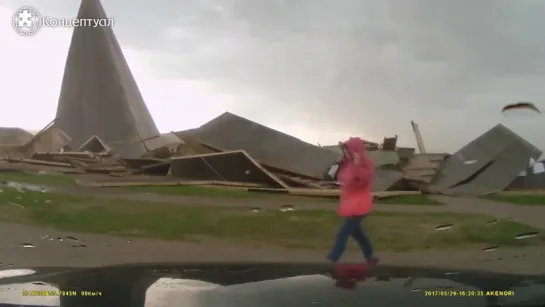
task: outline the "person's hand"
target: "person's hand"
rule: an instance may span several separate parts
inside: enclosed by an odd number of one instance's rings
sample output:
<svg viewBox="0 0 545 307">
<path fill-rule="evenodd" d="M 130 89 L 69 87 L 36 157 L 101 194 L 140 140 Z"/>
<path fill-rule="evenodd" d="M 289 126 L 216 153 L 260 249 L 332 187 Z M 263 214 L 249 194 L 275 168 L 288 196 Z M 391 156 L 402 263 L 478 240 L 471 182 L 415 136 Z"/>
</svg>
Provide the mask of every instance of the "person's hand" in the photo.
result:
<svg viewBox="0 0 545 307">
<path fill-rule="evenodd" d="M 361 161 L 361 157 L 359 153 L 355 153 L 352 155 L 353 161 L 356 165 L 360 164 Z"/>
</svg>

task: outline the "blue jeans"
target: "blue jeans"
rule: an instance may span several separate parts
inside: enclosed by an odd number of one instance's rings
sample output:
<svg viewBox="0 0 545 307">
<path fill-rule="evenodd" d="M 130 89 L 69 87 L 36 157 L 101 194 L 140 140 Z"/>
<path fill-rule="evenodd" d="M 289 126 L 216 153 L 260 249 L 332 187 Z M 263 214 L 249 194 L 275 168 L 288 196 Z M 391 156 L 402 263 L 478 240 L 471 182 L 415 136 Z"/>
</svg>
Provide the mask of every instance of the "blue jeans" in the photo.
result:
<svg viewBox="0 0 545 307">
<path fill-rule="evenodd" d="M 365 216 L 361 216 L 349 217 L 345 218 L 342 224 L 337 233 L 334 245 L 331 251 L 328 255 L 327 258 L 334 263 L 338 261 L 341 257 L 346 247 L 347 242 L 349 237 L 352 236 L 357 242 L 364 255 L 365 259 L 370 259 L 373 255 L 373 248 L 371 243 L 364 231 L 361 227 L 361 223 Z"/>
</svg>

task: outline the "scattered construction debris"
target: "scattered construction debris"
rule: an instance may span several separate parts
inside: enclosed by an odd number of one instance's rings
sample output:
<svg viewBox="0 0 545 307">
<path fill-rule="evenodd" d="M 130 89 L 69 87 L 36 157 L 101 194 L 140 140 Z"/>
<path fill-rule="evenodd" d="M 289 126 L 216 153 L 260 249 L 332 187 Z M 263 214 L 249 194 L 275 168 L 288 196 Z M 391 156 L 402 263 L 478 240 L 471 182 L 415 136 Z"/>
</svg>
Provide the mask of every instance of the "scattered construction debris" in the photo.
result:
<svg viewBox="0 0 545 307">
<path fill-rule="evenodd" d="M 322 171 L 338 159 L 340 152 L 337 146 L 315 146 L 232 114 L 227 113 L 198 128 L 169 134 L 150 147 L 149 139 L 139 141 L 146 144 L 147 152 L 139 157 L 124 157 L 114 150 L 117 143 L 109 144 L 96 135 L 92 136 L 75 151 L 71 151 L 70 137 L 52 123 L 25 144 L 10 146 L 0 165 L 0 172 L 34 172 L 45 171 L 60 174 L 95 174 L 104 176 L 97 180 L 78 180 L 79 185 L 93 187 L 153 186 L 198 186 L 239 189 L 255 192 L 282 193 L 301 196 L 338 197 L 338 185 L 334 182 L 324 181 L 316 170 Z M 503 126 L 498 125 L 467 145 L 452 156 L 445 153 L 415 153 L 414 148 L 397 148 L 397 137 L 385 138 L 383 143 L 368 147 L 368 153 L 377 168 L 373 182 L 374 192 L 378 197 L 419 193 L 439 193 L 453 195 L 484 195 L 508 189 L 519 190 L 529 186 L 535 189 L 545 187 L 543 163 L 535 161 L 542 154 L 539 150 Z M 253 132 L 246 132 L 247 140 L 229 136 L 252 126 Z M 32 151 L 36 148 L 49 148 L 57 151 Z M 300 166 L 292 161 L 305 161 Z M 205 137 L 208 142 L 204 143 L 199 137 Z M 262 159 L 255 158 L 250 151 Z M 273 147 L 270 140 L 276 142 Z"/>
</svg>

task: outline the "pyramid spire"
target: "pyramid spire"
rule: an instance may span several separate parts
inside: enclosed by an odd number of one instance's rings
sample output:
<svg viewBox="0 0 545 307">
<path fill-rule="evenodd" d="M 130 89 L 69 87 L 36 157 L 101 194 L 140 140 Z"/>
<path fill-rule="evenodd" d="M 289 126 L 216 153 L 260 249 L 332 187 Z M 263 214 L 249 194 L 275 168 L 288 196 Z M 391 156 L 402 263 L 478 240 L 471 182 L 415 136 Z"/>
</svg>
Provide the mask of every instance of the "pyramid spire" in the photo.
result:
<svg viewBox="0 0 545 307">
<path fill-rule="evenodd" d="M 145 103 L 134 78 L 124 57 L 122 51 L 111 27 L 76 27 L 73 32 L 66 63 L 58 105 L 56 126 L 66 132 L 72 139 L 72 147 L 77 148 L 83 144 L 90 138 L 95 135 L 105 142 L 120 144 L 127 140 L 130 144 L 116 146 L 118 153 L 123 155 L 138 156 L 147 151 L 144 144 L 138 140 L 148 139 L 160 134 Z M 104 9 L 98 0 L 82 0 L 78 14 L 78 18 L 107 18 Z"/>
</svg>

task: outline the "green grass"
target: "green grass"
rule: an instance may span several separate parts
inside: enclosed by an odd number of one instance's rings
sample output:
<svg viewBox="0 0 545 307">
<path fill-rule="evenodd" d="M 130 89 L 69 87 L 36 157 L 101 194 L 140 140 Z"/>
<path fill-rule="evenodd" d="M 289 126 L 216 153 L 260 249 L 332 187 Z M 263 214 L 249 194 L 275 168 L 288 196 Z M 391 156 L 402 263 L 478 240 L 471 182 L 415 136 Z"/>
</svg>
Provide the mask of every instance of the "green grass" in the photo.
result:
<svg viewBox="0 0 545 307">
<path fill-rule="evenodd" d="M 218 188 L 194 186 L 136 186 L 132 187 L 123 187 L 122 189 L 135 192 L 169 195 L 203 196 L 208 197 L 226 197 L 230 198 L 235 197 L 264 197 L 262 196 L 272 195 L 268 193 L 254 193 L 243 190 L 224 188 Z"/>
<path fill-rule="evenodd" d="M 2 172 L 0 175 L 0 181 L 12 181 L 17 182 L 34 184 L 55 185 L 76 185 L 75 177 L 74 176 L 59 174 L 37 174 L 17 172 Z"/>
<path fill-rule="evenodd" d="M 443 205 L 439 202 L 430 198 L 426 195 L 420 195 L 405 195 L 390 197 L 376 200 L 376 204 L 394 204 L 415 205 Z"/>
<path fill-rule="evenodd" d="M 27 224 L 53 227 L 61 230 L 94 233 L 134 236 L 155 237 L 164 239 L 196 241 L 210 238 L 223 239 L 231 241 L 312 249 L 326 249 L 330 247 L 340 221 L 334 212 L 316 210 L 310 211 L 281 212 L 277 210 L 253 212 L 248 208 L 225 208 L 198 206 L 185 206 L 168 204 L 86 198 L 52 193 L 28 192 L 21 193 L 12 189 L 4 188 L 0 196 L 0 220 Z M 478 215 L 458 214 L 427 214 L 375 212 L 365 222 L 365 226 L 379 250 L 390 250 L 397 251 L 450 248 L 459 248 L 463 246 L 514 245 L 544 244 L 545 238 L 541 237 L 527 240 L 515 240 L 515 235 L 524 232 L 536 231 L 534 228 L 509 221 L 501 221 L 495 224 L 486 223 L 490 218 Z M 442 224 L 454 224 L 452 229 L 441 231 L 434 231 L 435 227 Z"/>
<path fill-rule="evenodd" d="M 243 190 L 195 186 L 134 186 L 132 187 L 113 187 L 110 189 L 121 189 L 138 193 L 148 193 L 168 195 L 200 196 L 204 197 L 223 198 L 262 198 L 266 197 L 273 198 L 283 194 L 251 192 Z M 75 176 L 50 174 L 37 174 L 13 172 L 7 173 L 0 173 L 0 181 L 11 181 L 35 184 L 58 185 L 76 185 Z M 425 195 L 402 195 L 375 200 L 375 204 L 393 204 L 416 205 L 441 205 L 441 203 L 429 198 Z M 329 199 L 320 198 L 320 201 L 335 202 L 339 200 L 334 198 Z"/>
<path fill-rule="evenodd" d="M 521 205 L 545 205 L 545 195 L 492 195 L 484 197 L 489 200 L 501 202 L 514 204 Z"/>
</svg>

